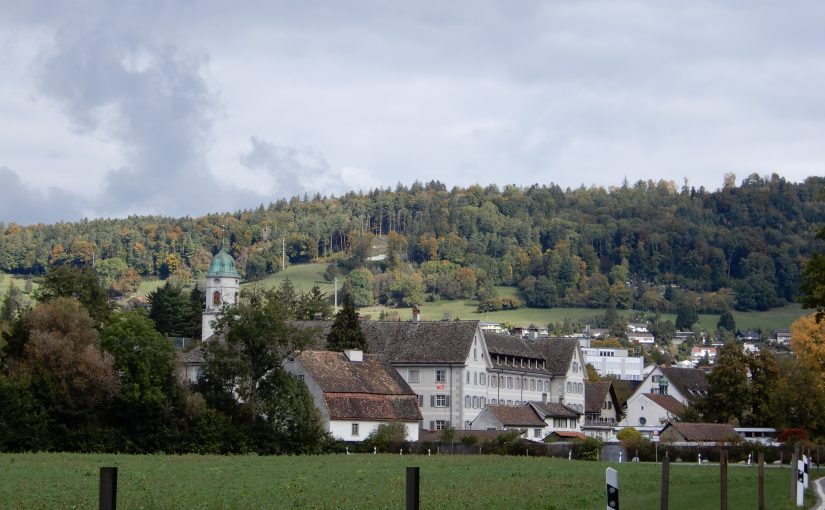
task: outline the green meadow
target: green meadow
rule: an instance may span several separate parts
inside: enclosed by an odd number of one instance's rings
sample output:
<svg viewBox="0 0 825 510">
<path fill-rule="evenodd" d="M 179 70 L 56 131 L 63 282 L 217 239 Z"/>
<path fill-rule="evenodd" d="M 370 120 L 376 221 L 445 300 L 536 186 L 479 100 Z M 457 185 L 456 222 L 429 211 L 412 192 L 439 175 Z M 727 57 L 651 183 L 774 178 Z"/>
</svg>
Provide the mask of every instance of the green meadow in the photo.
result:
<svg viewBox="0 0 825 510">
<path fill-rule="evenodd" d="M 295 457 L 126 455 L 40 453 L 36 454 L 0 454 L 0 507 L 22 509 L 89 509 L 97 506 L 99 466 L 118 466 L 118 509 L 273 509 L 296 508 L 329 509 L 391 509 L 404 507 L 406 466 L 420 466 L 421 507 L 427 509 L 505 508 L 516 509 L 605 509 L 604 469 L 611 466 L 619 471 L 621 507 L 641 510 L 659 508 L 660 464 L 613 464 L 559 459 L 491 456 L 337 455 Z M 672 464 L 670 479 L 670 508 L 676 510 L 717 508 L 720 500 L 718 465 Z M 729 468 L 729 509 L 757 509 L 757 468 L 732 464 Z M 770 467 L 766 471 L 767 509 L 795 509 L 788 501 L 789 469 Z M 811 492 L 806 496 L 807 507 L 814 502 Z"/>
</svg>

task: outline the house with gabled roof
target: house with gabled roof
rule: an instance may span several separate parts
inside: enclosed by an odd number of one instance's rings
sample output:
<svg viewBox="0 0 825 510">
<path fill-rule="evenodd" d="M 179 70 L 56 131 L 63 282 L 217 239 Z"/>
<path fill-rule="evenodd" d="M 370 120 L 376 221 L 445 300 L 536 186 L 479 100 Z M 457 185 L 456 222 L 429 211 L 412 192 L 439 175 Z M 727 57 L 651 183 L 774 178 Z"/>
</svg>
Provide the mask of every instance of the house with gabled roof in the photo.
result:
<svg viewBox="0 0 825 510">
<path fill-rule="evenodd" d="M 706 373 L 700 369 L 656 366 L 647 376 L 633 394 L 651 393 L 671 396 L 683 404 L 688 405 L 699 399 L 704 398 L 707 394 L 709 386 Z"/>
<path fill-rule="evenodd" d="M 585 416 L 581 427 L 583 434 L 607 440 L 612 438 L 614 430 L 622 419 L 622 409 L 611 381 L 598 381 L 585 383 Z"/>
<path fill-rule="evenodd" d="M 398 373 L 386 360 L 374 355 L 364 355 L 360 350 L 347 350 L 343 352 L 319 351 L 301 351 L 284 365 L 284 369 L 303 380 L 312 395 L 326 428 L 335 439 L 347 441 L 362 441 L 382 423 L 399 422 L 406 427 L 408 441 L 417 441 L 422 416 L 418 404 L 418 397 Z"/>
<path fill-rule="evenodd" d="M 626 417 L 622 422 L 622 426 L 630 426 L 638 429 L 653 428 L 657 429 L 665 423 L 679 418 L 684 412 L 686 408 L 684 404 L 672 396 L 649 393 L 634 393 L 627 401 Z"/>
<path fill-rule="evenodd" d="M 702 423 L 686 423 L 673 421 L 666 423 L 659 433 L 659 439 L 661 442 L 674 443 L 711 443 L 716 444 L 733 442 L 739 440 L 740 438 L 736 431 L 730 424 Z"/>
<path fill-rule="evenodd" d="M 533 407 L 526 405 L 519 406 L 495 405 L 487 405 L 472 422 L 470 428 L 474 430 L 518 430 L 523 431 L 522 437 L 538 441 L 544 439 L 546 424 Z"/>
<path fill-rule="evenodd" d="M 544 421 L 547 426 L 546 430 L 546 434 L 556 431 L 567 432 L 580 432 L 581 413 L 564 404 L 552 402 L 529 402 L 529 404 Z"/>
</svg>

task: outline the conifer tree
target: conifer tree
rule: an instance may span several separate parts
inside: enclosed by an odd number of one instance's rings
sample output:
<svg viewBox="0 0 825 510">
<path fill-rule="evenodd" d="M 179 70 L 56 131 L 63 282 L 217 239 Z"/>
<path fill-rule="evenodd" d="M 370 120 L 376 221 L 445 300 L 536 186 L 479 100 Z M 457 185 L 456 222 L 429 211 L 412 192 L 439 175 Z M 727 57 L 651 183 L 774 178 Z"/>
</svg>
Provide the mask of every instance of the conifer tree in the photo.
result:
<svg viewBox="0 0 825 510">
<path fill-rule="evenodd" d="M 327 348 L 332 351 L 342 351 L 345 349 L 359 349 L 363 351 L 367 351 L 367 344 L 358 317 L 358 313 L 351 301 L 349 294 L 345 293 L 343 297 L 343 305 L 336 315 L 330 332 L 327 338 Z"/>
</svg>

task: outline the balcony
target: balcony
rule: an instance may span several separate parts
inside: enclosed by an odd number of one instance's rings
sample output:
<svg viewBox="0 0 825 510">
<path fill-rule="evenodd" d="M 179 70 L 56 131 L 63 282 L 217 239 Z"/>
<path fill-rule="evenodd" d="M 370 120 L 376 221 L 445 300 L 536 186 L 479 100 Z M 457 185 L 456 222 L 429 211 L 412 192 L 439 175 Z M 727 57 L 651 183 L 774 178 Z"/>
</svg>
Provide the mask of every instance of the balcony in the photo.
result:
<svg viewBox="0 0 825 510">
<path fill-rule="evenodd" d="M 613 426 L 616 424 L 615 419 L 611 418 L 593 417 L 586 417 L 584 422 L 584 426 Z"/>
</svg>

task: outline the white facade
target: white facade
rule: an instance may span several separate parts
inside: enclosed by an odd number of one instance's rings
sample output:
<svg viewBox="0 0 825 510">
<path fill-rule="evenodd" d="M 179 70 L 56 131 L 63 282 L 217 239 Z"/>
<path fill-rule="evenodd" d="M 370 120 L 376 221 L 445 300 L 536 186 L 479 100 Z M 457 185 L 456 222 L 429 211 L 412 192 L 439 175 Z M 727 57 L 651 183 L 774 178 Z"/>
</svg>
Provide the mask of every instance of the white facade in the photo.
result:
<svg viewBox="0 0 825 510">
<path fill-rule="evenodd" d="M 637 389 L 628 401 L 628 406 L 631 399 L 639 394 L 650 393 L 659 394 L 661 390 L 660 381 L 661 383 L 663 377 L 666 379 L 660 367 L 656 366 L 649 374 Z M 668 384 L 666 394 L 673 397 L 681 403 L 685 405 L 689 405 L 689 400 L 686 396 L 681 394 L 679 390 L 672 384 Z"/>
<path fill-rule="evenodd" d="M 211 322 L 216 319 L 222 306 L 230 304 L 237 304 L 240 287 L 239 288 L 240 277 L 230 276 L 207 276 L 205 290 L 205 310 L 202 317 L 202 340 L 205 340 L 214 334 Z"/>
<path fill-rule="evenodd" d="M 628 333 L 627 336 L 628 341 L 632 343 L 636 343 L 642 345 L 651 345 L 655 343 L 655 338 L 652 334 L 648 333 L 643 333 Z"/>
<path fill-rule="evenodd" d="M 587 363 L 592 365 L 600 376 L 615 376 L 621 380 L 625 380 L 640 381 L 644 379 L 644 358 L 629 356 L 627 349 L 611 348 L 595 348 L 591 347 L 581 349 Z"/>
<path fill-rule="evenodd" d="M 676 415 L 665 409 L 651 399 L 645 394 L 640 394 L 636 393 L 627 402 L 627 407 L 626 416 L 622 422 L 622 426 L 641 427 L 658 427 L 671 420 L 675 419 Z"/>
<path fill-rule="evenodd" d="M 328 420 L 326 423 L 327 429 L 334 438 L 338 440 L 353 442 L 359 442 L 365 440 L 379 425 L 388 423 L 384 421 L 350 420 Z M 419 426 L 418 422 L 400 422 L 405 426 L 407 435 L 406 441 L 417 441 L 419 436 Z"/>
</svg>

